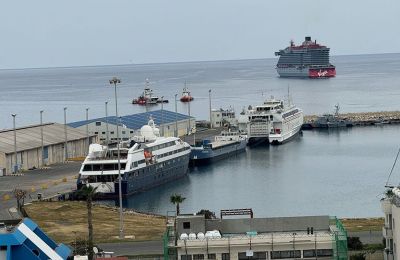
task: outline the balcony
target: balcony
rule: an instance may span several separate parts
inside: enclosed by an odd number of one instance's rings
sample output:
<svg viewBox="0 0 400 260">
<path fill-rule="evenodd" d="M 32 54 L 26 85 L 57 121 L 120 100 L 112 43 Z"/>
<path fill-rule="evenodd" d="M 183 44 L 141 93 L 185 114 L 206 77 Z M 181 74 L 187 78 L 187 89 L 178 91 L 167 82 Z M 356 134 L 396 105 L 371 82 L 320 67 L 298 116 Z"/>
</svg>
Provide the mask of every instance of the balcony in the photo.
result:
<svg viewBox="0 0 400 260">
<path fill-rule="evenodd" d="M 382 229 L 383 237 L 388 239 L 392 239 L 393 237 L 393 230 L 391 228 L 384 226 Z"/>
</svg>

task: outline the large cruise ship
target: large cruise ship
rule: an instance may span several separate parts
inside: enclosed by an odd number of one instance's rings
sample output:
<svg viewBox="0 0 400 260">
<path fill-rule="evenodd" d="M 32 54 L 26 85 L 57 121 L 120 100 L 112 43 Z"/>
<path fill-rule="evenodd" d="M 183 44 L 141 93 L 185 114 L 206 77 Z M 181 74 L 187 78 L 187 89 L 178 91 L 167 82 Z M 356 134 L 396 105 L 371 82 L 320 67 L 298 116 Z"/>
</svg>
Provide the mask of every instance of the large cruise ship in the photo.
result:
<svg viewBox="0 0 400 260">
<path fill-rule="evenodd" d="M 181 177 L 187 174 L 188 170 L 190 151 L 190 145 L 176 137 L 160 137 L 158 128 L 155 127 L 154 121 L 150 119 L 148 125 L 143 126 L 140 131 L 140 135 L 133 137 L 131 141 L 121 142 L 120 147 L 120 168 L 122 179 L 122 194 L 127 195 L 143 191 Z M 79 190 L 82 185 L 89 185 L 97 188 L 97 192 L 107 197 L 111 197 L 118 196 L 119 192 L 117 147 L 109 147 L 96 144 L 91 144 L 89 148 L 89 153 L 82 165 L 77 184 Z"/>
<path fill-rule="evenodd" d="M 290 42 L 290 46 L 275 53 L 276 56 L 280 56 L 276 68 L 280 77 L 292 77 L 315 78 L 325 78 L 334 77 L 336 74 L 335 66 L 330 63 L 330 58 L 329 54 L 330 48 L 319 44 L 315 41 L 311 41 L 311 37 L 305 37 L 305 41 L 300 45 L 296 46 L 293 41 Z"/>
<path fill-rule="evenodd" d="M 289 99 L 286 105 L 283 100 L 278 100 L 273 97 L 267 100 L 261 105 L 257 106 L 247 111 L 248 120 L 247 129 L 247 134 L 249 139 L 249 143 L 256 143 L 267 139 L 270 144 L 280 144 L 289 140 L 299 132 L 303 123 L 303 111 L 291 103 Z"/>
</svg>

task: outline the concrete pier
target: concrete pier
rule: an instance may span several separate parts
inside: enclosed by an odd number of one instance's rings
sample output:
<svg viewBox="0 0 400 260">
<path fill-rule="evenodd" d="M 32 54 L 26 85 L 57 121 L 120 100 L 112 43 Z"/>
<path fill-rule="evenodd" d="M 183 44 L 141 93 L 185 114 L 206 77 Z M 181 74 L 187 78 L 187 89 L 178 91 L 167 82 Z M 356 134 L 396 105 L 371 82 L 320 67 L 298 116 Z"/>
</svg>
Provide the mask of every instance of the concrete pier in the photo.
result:
<svg viewBox="0 0 400 260">
<path fill-rule="evenodd" d="M 400 111 L 382 111 L 380 112 L 367 112 L 351 113 L 339 114 L 339 119 L 346 119 L 353 122 L 354 126 L 374 125 L 379 124 L 400 124 Z M 314 122 L 318 117 L 318 115 L 308 115 L 304 117 L 304 122 L 305 124 Z"/>
</svg>

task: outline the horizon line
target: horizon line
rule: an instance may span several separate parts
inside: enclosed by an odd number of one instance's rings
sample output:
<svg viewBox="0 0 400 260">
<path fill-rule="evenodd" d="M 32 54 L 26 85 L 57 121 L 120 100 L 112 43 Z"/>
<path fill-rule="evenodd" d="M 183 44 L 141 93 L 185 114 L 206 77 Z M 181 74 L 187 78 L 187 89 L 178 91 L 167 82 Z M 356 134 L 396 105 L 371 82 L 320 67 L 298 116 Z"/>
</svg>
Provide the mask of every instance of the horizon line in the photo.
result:
<svg viewBox="0 0 400 260">
<path fill-rule="evenodd" d="M 267 58 L 246 58 L 232 59 L 210 60 L 200 60 L 180 61 L 158 62 L 140 63 L 136 63 L 114 64 L 109 64 L 87 65 L 75 65 L 65 66 L 43 67 L 35 67 L 13 68 L 0 68 L 0 71 L 15 70 L 32 70 L 53 69 L 63 69 L 78 68 L 101 67 L 113 66 L 117 67 L 122 66 L 128 66 L 133 65 L 137 66 L 154 65 L 176 64 L 187 63 L 196 63 L 215 62 L 238 61 L 264 60 L 271 59 L 276 59 L 275 57 L 271 57 Z M 396 54 L 400 54 L 399 52 L 389 52 L 385 53 L 375 53 L 353 54 L 345 54 L 331 55 L 331 57 L 346 56 L 351 56 L 374 55 Z"/>
</svg>

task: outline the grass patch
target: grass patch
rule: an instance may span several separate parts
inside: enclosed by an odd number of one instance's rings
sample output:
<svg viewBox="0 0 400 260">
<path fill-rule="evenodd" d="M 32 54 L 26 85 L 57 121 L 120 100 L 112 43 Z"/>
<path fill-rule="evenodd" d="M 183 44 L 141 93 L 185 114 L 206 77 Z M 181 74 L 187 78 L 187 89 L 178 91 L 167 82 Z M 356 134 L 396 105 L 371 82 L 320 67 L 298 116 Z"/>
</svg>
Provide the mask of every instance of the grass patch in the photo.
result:
<svg viewBox="0 0 400 260">
<path fill-rule="evenodd" d="M 382 231 L 382 227 L 384 226 L 384 218 L 344 218 L 346 219 L 341 219 L 341 221 L 346 230 L 346 231 L 350 232 L 367 231 Z"/>
<path fill-rule="evenodd" d="M 83 238 L 87 239 L 87 213 L 86 202 L 82 201 L 67 201 L 65 202 L 35 202 L 24 207 L 29 217 L 37 223 L 41 229 L 56 241 L 68 244 L 72 242 L 77 238 Z M 164 217 L 144 214 L 140 213 L 124 213 L 124 232 L 126 236 L 135 236 L 131 239 L 124 239 L 124 241 L 160 240 L 166 228 L 166 221 Z M 121 242 L 118 238 L 119 230 L 119 213 L 116 208 L 100 205 L 93 205 L 92 213 L 93 215 L 94 239 L 95 243 L 114 242 Z"/>
</svg>

